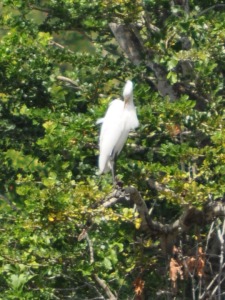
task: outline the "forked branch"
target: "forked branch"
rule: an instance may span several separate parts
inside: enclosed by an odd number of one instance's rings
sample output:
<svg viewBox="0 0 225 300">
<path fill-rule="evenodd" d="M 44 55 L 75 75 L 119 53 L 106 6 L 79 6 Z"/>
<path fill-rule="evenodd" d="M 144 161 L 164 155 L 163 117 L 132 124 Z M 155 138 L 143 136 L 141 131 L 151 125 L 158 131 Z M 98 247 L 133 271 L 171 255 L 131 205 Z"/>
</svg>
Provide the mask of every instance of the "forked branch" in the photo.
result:
<svg viewBox="0 0 225 300">
<path fill-rule="evenodd" d="M 201 210 L 193 206 L 189 206 L 185 207 L 183 212 L 179 218 L 173 222 L 169 224 L 164 224 L 160 222 L 153 220 L 152 215 L 153 214 L 149 214 L 149 210 L 144 200 L 141 195 L 135 187 L 130 186 L 122 190 L 114 190 L 106 199 L 100 206 L 107 207 L 111 206 L 118 202 L 123 202 L 129 199 L 132 203 L 136 205 L 136 209 L 138 213 L 141 220 L 141 225 L 140 230 L 149 233 L 158 234 L 160 237 L 162 249 L 166 252 L 170 252 L 177 236 L 179 232 L 183 232 L 187 231 L 194 225 L 198 225 L 209 224 L 217 217 L 225 216 L 225 204 L 217 202 L 213 204 L 207 205 Z"/>
</svg>

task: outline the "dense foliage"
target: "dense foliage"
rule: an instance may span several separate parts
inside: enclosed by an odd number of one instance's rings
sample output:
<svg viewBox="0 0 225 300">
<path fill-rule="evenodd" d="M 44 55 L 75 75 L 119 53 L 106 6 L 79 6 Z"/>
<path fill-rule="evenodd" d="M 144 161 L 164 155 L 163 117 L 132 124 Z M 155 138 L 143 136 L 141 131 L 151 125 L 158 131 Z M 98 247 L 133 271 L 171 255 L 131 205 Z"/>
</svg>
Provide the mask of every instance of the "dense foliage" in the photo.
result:
<svg viewBox="0 0 225 300">
<path fill-rule="evenodd" d="M 1 225 L 0 278 L 1 299 L 114 299 L 133 299 L 135 292 L 137 297 L 169 299 L 167 294 L 158 292 L 169 287 L 168 264 L 165 259 L 167 253 L 171 254 L 171 247 L 156 234 L 148 235 L 141 226 L 142 220 L 130 201 L 117 202 L 113 207 L 102 205 L 113 188 L 110 174 L 97 176 L 98 138 L 99 129 L 95 121 L 104 114 L 110 100 L 120 96 L 125 80 L 132 79 L 135 85 L 135 103 L 140 122 L 140 128 L 131 135 L 119 158 L 117 165 L 117 175 L 125 187 L 131 185 L 137 187 L 154 219 L 166 224 L 175 221 L 186 208 L 193 207 L 203 210 L 206 204 L 223 198 L 225 191 L 224 179 L 225 169 L 225 113 L 224 109 L 225 47 L 225 5 L 218 0 L 202 1 L 128 0 L 118 1 L 96 0 L 92 1 L 82 0 L 3 0 L 1 5 L 0 88 L 0 124 L 1 138 L 0 191 L 1 195 L 0 218 Z M 196 250 L 199 245 L 206 246 L 208 223 L 190 231 L 188 237 L 178 236 L 173 242 L 185 243 Z M 85 50 L 80 51 L 76 46 L 80 33 L 86 41 Z M 175 292 L 186 294 L 191 299 L 189 291 L 182 286 Z M 122 30 L 116 32 L 115 26 Z"/>
</svg>

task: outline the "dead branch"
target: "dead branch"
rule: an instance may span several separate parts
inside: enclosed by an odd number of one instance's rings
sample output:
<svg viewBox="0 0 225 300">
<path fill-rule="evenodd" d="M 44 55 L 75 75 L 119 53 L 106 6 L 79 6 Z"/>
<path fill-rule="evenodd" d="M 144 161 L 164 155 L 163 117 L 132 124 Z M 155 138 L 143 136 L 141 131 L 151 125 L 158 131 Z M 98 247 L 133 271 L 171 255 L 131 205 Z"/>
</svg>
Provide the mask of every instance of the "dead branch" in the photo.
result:
<svg viewBox="0 0 225 300">
<path fill-rule="evenodd" d="M 105 281 L 100 278 L 99 277 L 95 272 L 92 276 L 96 283 L 103 289 L 106 294 L 108 298 L 108 300 L 117 300 L 117 298 L 112 292 L 108 286 L 105 282 Z M 86 238 L 89 247 L 90 257 L 90 264 L 93 264 L 94 262 L 94 253 L 93 244 L 90 238 L 89 237 L 88 233 L 86 232 L 85 238 Z"/>
<path fill-rule="evenodd" d="M 68 83 L 74 87 L 74 88 L 79 90 L 81 88 L 79 87 L 78 87 L 76 82 L 69 78 L 62 76 L 57 76 L 57 79 L 64 82 Z"/>
<path fill-rule="evenodd" d="M 197 16 L 198 17 L 206 13 L 211 10 L 218 8 L 225 8 L 225 4 L 216 4 L 212 6 L 207 8 L 207 9 L 204 10 L 198 13 Z"/>
<path fill-rule="evenodd" d="M 34 10 L 41 11 L 39 12 L 47 13 L 47 14 L 51 13 L 51 10 L 47 9 L 48 8 L 39 7 L 32 5 L 30 5 L 30 8 Z"/>
<path fill-rule="evenodd" d="M 161 30 L 157 27 L 151 23 L 151 20 L 150 15 L 145 7 L 145 3 L 143 1 L 142 5 L 144 9 L 144 18 L 145 24 L 148 30 L 149 36 L 150 38 L 150 32 L 153 32 L 159 34 Z"/>
<path fill-rule="evenodd" d="M 217 286 L 218 290 L 218 300 L 221 300 L 221 284 L 223 279 L 224 281 L 224 277 L 222 280 L 222 275 L 224 259 L 224 243 L 225 225 L 225 219 L 224 219 L 222 228 L 222 232 L 220 228 L 217 229 L 217 233 L 220 243 L 220 256 L 219 271 L 218 282 Z"/>
<path fill-rule="evenodd" d="M 99 278 L 97 274 L 94 274 L 93 277 L 94 279 L 105 292 L 108 297 L 108 300 L 117 300 L 117 298 L 111 291 L 108 286 L 105 282 L 105 281 Z"/>
<path fill-rule="evenodd" d="M 58 43 L 53 40 L 52 39 L 49 43 L 49 45 L 53 45 L 58 47 L 59 48 L 64 50 L 64 49 L 70 53 L 74 53 L 72 50 L 68 49 L 64 46 Z"/>
<path fill-rule="evenodd" d="M 157 190 L 159 192 L 163 192 L 168 193 L 172 196 L 178 198 L 176 197 L 180 197 L 178 195 L 174 193 L 175 192 L 165 186 L 150 178 L 149 177 L 148 182 L 149 186 L 153 189 Z"/>
</svg>

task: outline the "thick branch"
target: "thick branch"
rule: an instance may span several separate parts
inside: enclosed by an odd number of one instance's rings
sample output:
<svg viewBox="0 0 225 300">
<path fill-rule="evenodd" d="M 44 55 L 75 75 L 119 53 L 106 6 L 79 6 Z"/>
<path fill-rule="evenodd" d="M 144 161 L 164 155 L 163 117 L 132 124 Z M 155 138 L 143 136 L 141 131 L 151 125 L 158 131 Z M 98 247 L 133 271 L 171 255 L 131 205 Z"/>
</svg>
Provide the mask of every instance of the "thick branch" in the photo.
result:
<svg viewBox="0 0 225 300">
<path fill-rule="evenodd" d="M 114 204 L 119 201 L 130 198 L 130 201 L 135 204 L 141 220 L 141 225 L 140 229 L 146 233 L 155 234 L 159 234 L 161 241 L 161 245 L 165 252 L 171 251 L 172 247 L 177 236 L 178 232 L 182 232 L 187 231 L 194 225 L 198 225 L 200 226 L 204 224 L 209 223 L 216 217 L 225 216 L 225 205 L 221 203 L 215 203 L 207 206 L 201 210 L 198 209 L 192 206 L 186 206 L 182 215 L 178 219 L 173 222 L 169 224 L 164 224 L 160 222 L 156 221 L 152 219 L 152 214 L 149 214 L 148 208 L 145 202 L 136 188 L 132 187 L 128 187 L 123 190 L 116 190 L 112 192 L 105 202 L 101 203 L 101 206 L 108 207 Z M 155 182 L 155 187 L 160 191 L 164 188 L 160 185 Z"/>
<path fill-rule="evenodd" d="M 115 37 L 119 45 L 122 50 L 134 65 L 138 65 L 143 63 L 149 68 L 153 71 L 156 77 L 156 81 L 155 85 L 161 95 L 164 96 L 168 95 L 171 100 L 175 100 L 177 97 L 176 93 L 171 85 L 168 81 L 166 77 L 167 77 L 167 73 L 162 66 L 151 61 L 150 57 L 147 61 L 145 58 L 146 54 L 139 34 L 135 33 L 134 26 L 122 24 L 110 23 L 109 25 L 111 30 Z M 151 54 L 150 56 L 152 56 L 152 52 Z"/>
<path fill-rule="evenodd" d="M 123 51 L 128 57 L 131 61 L 133 63 L 136 65 L 140 65 L 142 58 L 142 48 L 140 42 L 133 32 L 130 26 L 121 24 L 111 23 L 110 22 L 109 26 L 117 41 L 119 45 Z"/>
</svg>

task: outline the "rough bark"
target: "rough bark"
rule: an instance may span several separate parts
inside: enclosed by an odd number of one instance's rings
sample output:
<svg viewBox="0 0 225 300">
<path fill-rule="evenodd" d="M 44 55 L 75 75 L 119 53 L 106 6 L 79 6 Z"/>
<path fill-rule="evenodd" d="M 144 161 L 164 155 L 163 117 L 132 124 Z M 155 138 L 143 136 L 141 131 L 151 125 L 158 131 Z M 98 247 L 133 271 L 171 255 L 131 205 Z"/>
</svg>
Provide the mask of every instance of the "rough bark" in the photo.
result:
<svg viewBox="0 0 225 300">
<path fill-rule="evenodd" d="M 160 222 L 153 219 L 144 200 L 141 195 L 136 188 L 131 186 L 121 190 L 114 190 L 101 205 L 104 207 L 108 207 L 115 204 L 119 201 L 130 200 L 131 203 L 136 205 L 136 208 L 139 214 L 139 218 L 141 219 L 141 225 L 140 230 L 148 234 L 158 235 L 160 239 L 162 249 L 164 253 L 171 253 L 174 244 L 176 240 L 177 236 L 183 232 L 186 232 L 195 225 L 201 226 L 206 224 L 210 224 L 215 218 L 225 216 L 225 205 L 219 202 L 215 203 L 210 203 L 206 205 L 202 210 L 196 208 L 192 206 L 185 206 L 183 212 L 179 218 L 173 222 L 165 224 Z"/>
<path fill-rule="evenodd" d="M 177 95 L 172 85 L 168 82 L 167 78 L 167 72 L 163 67 L 158 64 L 154 62 L 154 57 L 145 51 L 143 45 L 143 41 L 142 41 L 137 29 L 134 26 L 123 24 L 110 23 L 109 25 L 112 32 L 120 47 L 125 54 L 134 65 L 144 64 L 154 72 L 156 80 L 153 83 L 159 92 L 163 97 L 168 95 L 171 101 L 177 99 Z"/>
</svg>

